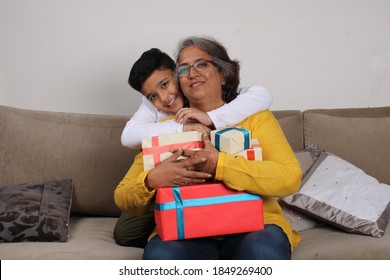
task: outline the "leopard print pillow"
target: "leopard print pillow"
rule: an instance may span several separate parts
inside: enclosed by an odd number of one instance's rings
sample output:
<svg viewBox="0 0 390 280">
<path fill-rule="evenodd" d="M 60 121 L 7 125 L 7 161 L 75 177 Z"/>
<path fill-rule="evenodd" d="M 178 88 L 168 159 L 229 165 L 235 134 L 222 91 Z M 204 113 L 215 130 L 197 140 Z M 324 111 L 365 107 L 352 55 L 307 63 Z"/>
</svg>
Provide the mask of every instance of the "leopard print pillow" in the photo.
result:
<svg viewBox="0 0 390 280">
<path fill-rule="evenodd" d="M 63 242 L 68 239 L 68 228 L 73 188 L 73 179 L 64 179 L 62 180 L 54 180 L 42 183 L 34 184 L 23 184 L 15 186 L 10 186 L 0 190 L 0 242 L 37 241 L 58 241 Z"/>
</svg>

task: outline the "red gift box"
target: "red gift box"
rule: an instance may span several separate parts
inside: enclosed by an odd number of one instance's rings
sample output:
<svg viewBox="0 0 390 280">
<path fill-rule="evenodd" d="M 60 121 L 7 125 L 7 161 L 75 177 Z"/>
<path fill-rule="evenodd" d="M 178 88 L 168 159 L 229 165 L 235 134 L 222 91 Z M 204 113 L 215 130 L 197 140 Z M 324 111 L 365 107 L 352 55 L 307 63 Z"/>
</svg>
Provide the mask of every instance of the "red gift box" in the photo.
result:
<svg viewBox="0 0 390 280">
<path fill-rule="evenodd" d="M 162 240 L 177 240 L 213 236 L 217 236 L 261 230 L 264 228 L 263 215 L 263 202 L 261 196 L 244 192 L 235 191 L 227 188 L 223 183 L 213 183 L 211 184 L 203 184 L 179 187 L 159 188 L 157 192 L 154 211 L 158 234 Z"/>
</svg>

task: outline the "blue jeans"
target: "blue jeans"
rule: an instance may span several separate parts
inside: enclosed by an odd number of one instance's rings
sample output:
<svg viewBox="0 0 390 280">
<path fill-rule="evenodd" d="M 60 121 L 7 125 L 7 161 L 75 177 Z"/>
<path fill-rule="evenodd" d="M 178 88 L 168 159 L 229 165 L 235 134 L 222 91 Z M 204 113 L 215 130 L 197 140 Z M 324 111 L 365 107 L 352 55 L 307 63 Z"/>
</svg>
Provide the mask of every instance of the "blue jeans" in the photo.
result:
<svg viewBox="0 0 390 280">
<path fill-rule="evenodd" d="M 281 228 L 273 224 L 265 225 L 264 230 L 257 231 L 248 233 L 236 234 L 225 236 L 223 240 L 218 240 L 211 237 L 207 238 L 202 238 L 173 241 L 162 241 L 158 235 L 154 237 L 149 241 L 144 250 L 143 259 L 148 260 L 159 260 L 163 259 L 168 260 L 201 260 L 214 259 L 259 260 L 268 260 L 291 259 L 290 244 L 288 238 Z"/>
</svg>

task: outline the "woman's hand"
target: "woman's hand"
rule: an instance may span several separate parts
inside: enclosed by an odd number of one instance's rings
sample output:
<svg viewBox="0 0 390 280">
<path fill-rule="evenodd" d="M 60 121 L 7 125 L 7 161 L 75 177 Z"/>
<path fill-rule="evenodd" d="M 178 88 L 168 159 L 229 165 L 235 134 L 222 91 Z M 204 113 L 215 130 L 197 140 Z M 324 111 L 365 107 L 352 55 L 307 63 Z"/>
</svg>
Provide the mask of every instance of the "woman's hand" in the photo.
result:
<svg viewBox="0 0 390 280">
<path fill-rule="evenodd" d="M 180 122 L 185 123 L 183 124 L 197 122 L 204 125 L 204 126 L 211 127 L 214 125 L 211 119 L 207 113 L 195 108 L 182 108 L 177 113 L 175 118 L 176 122 Z"/>
<path fill-rule="evenodd" d="M 182 149 L 178 149 L 180 150 L 175 151 L 173 155 L 167 159 L 163 161 L 149 172 L 145 180 L 146 187 L 150 190 L 156 189 L 160 187 L 168 187 L 176 185 L 181 185 L 179 186 L 187 185 L 203 183 L 208 179 L 212 177 L 212 175 L 206 172 L 196 170 L 196 166 L 205 162 L 207 158 L 198 156 L 199 157 L 190 158 L 179 160 L 177 159 L 182 155 L 184 155 Z"/>
<path fill-rule="evenodd" d="M 190 158 L 191 159 L 206 159 L 201 162 L 195 166 L 196 170 L 214 175 L 216 170 L 218 159 L 219 153 L 217 149 L 213 146 L 210 140 L 209 135 L 208 133 L 203 133 L 202 140 L 204 141 L 205 145 L 204 149 L 200 150 L 185 150 L 183 151 L 183 155 Z"/>
</svg>

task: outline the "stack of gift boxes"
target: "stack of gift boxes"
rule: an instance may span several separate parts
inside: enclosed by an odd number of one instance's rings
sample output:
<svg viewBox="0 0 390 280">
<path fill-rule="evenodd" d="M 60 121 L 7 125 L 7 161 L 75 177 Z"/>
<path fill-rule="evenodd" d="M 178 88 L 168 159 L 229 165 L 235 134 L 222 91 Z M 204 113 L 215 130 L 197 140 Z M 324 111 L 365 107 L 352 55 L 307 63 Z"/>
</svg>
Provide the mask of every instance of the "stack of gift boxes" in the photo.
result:
<svg viewBox="0 0 390 280">
<path fill-rule="evenodd" d="M 211 131 L 210 136 L 212 143 L 218 151 L 227 153 L 232 155 L 236 157 L 241 156 L 249 160 L 262 160 L 262 149 L 257 139 L 251 139 L 251 135 L 249 131 L 245 129 L 237 127 L 230 127 L 222 129 Z"/>
<path fill-rule="evenodd" d="M 262 198 L 258 195 L 233 190 L 228 188 L 221 182 L 206 183 L 188 186 L 172 186 L 158 189 L 155 201 L 155 217 L 158 234 L 162 240 L 178 240 L 211 236 L 215 236 L 254 231 L 263 229 L 263 219 Z M 144 170 L 149 170 L 172 155 L 171 151 L 179 148 L 197 150 L 204 148 L 201 132 L 190 131 L 171 135 L 158 136 L 142 140 L 142 147 L 144 166 Z M 210 136 L 212 143 L 218 151 L 227 153 L 235 157 L 241 156 L 249 160 L 262 160 L 262 149 L 257 139 L 251 139 L 250 131 L 237 127 L 227 127 L 227 128 L 211 131 Z"/>
</svg>

